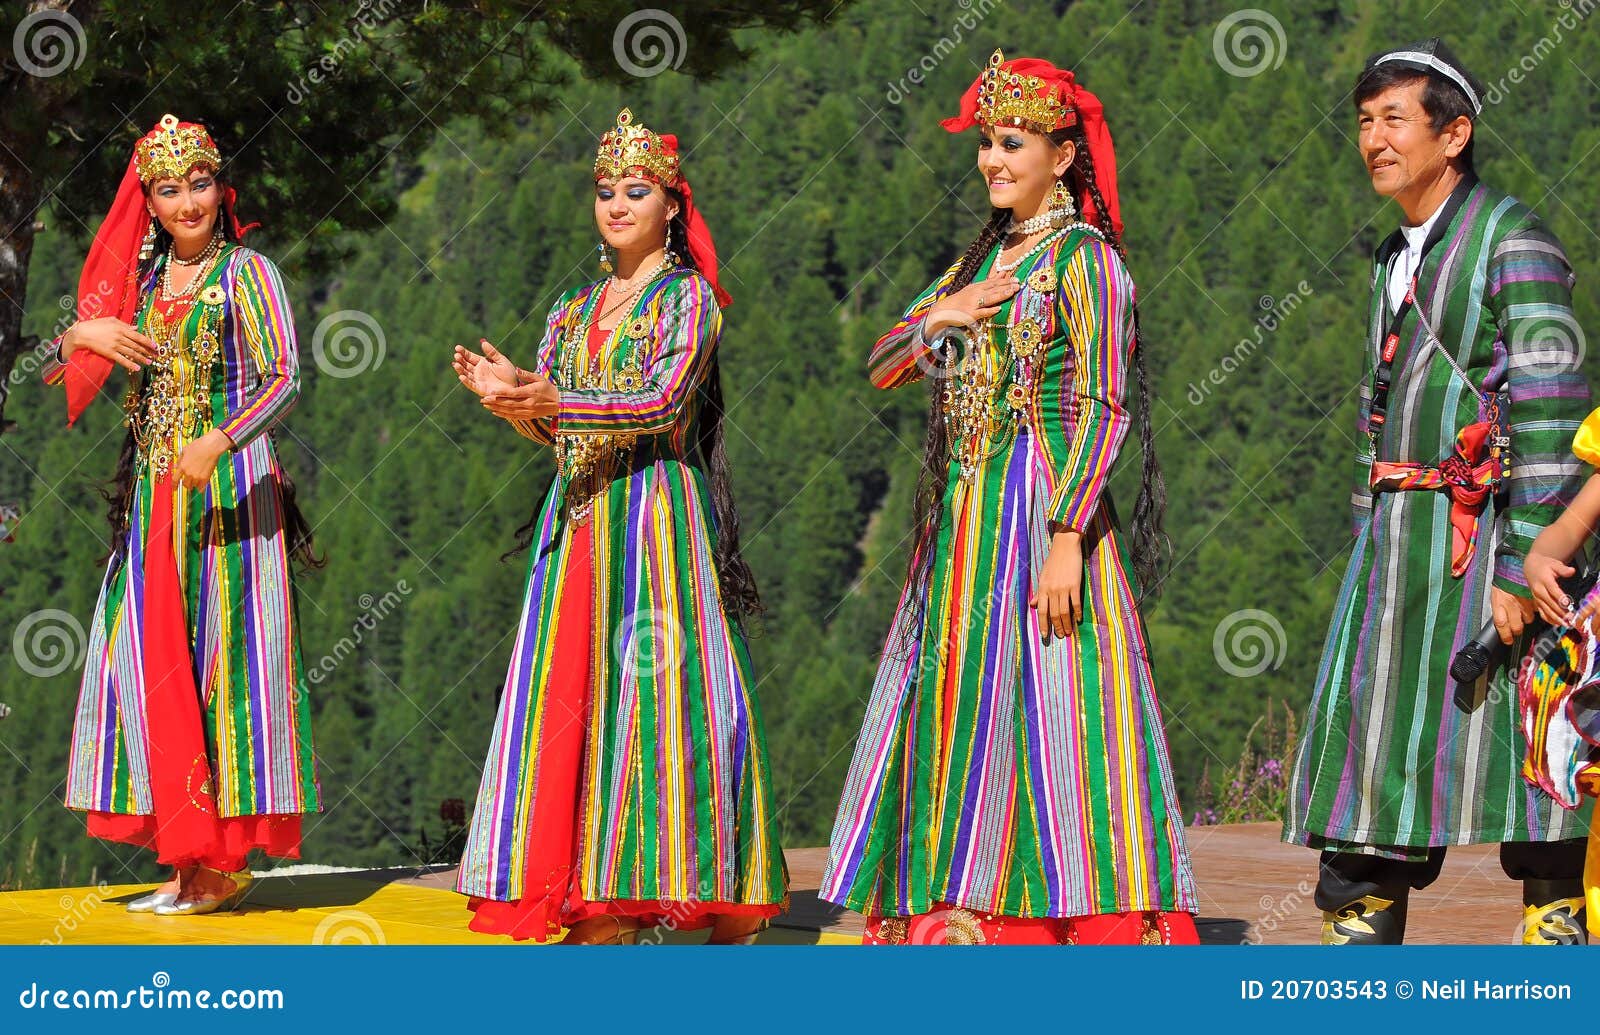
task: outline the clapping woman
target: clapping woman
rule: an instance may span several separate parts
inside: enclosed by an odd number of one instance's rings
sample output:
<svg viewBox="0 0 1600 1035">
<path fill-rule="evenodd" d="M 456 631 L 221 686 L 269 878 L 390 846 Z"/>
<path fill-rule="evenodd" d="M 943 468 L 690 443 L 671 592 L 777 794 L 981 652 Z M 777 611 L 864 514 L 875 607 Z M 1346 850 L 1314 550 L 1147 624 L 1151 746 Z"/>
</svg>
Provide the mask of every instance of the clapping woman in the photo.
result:
<svg viewBox="0 0 1600 1035">
<path fill-rule="evenodd" d="M 715 250 L 680 167 L 676 139 L 639 125 L 625 108 L 598 146 L 593 212 L 613 275 L 564 293 L 551 310 L 531 369 L 518 368 L 486 341 L 482 353 L 456 348 L 456 376 L 522 435 L 555 451 L 557 478 L 530 521 L 530 565 L 522 616 L 459 877 L 459 890 L 470 897 L 473 930 L 544 940 L 566 927 L 568 943 L 628 942 L 645 927 L 710 928 L 713 943 L 747 942 L 783 906 L 786 878 L 778 841 L 763 731 L 740 619 L 759 607 L 753 577 L 739 554 L 738 525 L 722 444 L 722 395 L 717 349 L 727 294 L 718 286 Z"/>
</svg>

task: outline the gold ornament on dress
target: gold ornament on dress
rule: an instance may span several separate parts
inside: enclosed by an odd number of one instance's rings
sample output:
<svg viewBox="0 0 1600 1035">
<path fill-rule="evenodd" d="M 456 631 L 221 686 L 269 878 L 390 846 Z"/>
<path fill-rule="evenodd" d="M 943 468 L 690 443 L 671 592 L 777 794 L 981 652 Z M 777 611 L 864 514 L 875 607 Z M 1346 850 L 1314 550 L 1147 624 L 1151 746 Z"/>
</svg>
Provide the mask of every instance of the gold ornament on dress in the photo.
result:
<svg viewBox="0 0 1600 1035">
<path fill-rule="evenodd" d="M 199 165 L 220 170 L 221 158 L 217 146 L 204 128 L 194 124 L 181 124 L 175 116 L 169 113 L 163 115 L 156 128 L 135 144 L 135 168 L 141 182 L 147 185 L 158 179 L 182 178 Z"/>
<path fill-rule="evenodd" d="M 904 945 L 908 938 L 908 919 L 901 917 L 883 917 L 880 922 L 876 936 L 878 940 L 887 944 L 898 945 Z"/>
<path fill-rule="evenodd" d="M 979 918 L 973 912 L 957 907 L 947 911 L 944 917 L 945 927 L 945 945 L 980 945 L 986 941 Z"/>
<path fill-rule="evenodd" d="M 1048 294 L 1054 292 L 1057 286 L 1057 276 L 1053 265 L 1045 265 L 1036 269 L 1027 279 L 1028 286 L 1033 290 L 1042 294 Z"/>
<path fill-rule="evenodd" d="M 601 138 L 594 166 L 594 178 L 617 179 L 630 175 L 638 175 L 669 187 L 675 187 L 679 178 L 679 155 L 668 152 L 661 137 L 640 123 L 635 123 L 630 109 L 624 108 L 617 115 L 616 125 Z"/>
<path fill-rule="evenodd" d="M 991 56 L 988 66 L 980 77 L 978 98 L 977 121 L 986 126 L 1006 125 L 1032 129 L 1044 133 L 1076 124 L 1077 115 L 1069 100 L 1064 102 L 1052 84 L 1047 90 L 1047 84 L 1040 77 L 1021 75 L 1002 68 L 1005 58 L 998 48 Z"/>
<path fill-rule="evenodd" d="M 1040 363 L 1046 344 L 1044 327 L 1035 316 L 1020 316 L 1024 307 L 1013 298 L 1007 316 L 1005 346 L 998 344 L 992 318 L 982 322 L 983 339 L 968 349 L 966 357 L 945 384 L 941 393 L 951 449 L 961 481 L 971 484 L 983 464 L 1001 450 L 1017 427 L 1032 422 Z M 1065 231 L 1059 229 L 1045 236 L 1017 261 L 1014 268 L 1023 266 L 1050 247 Z M 1054 269 L 1046 264 L 1053 285 Z M 1028 276 L 1031 285 L 1036 273 Z"/>
<path fill-rule="evenodd" d="M 218 284 L 210 284 L 198 293 L 194 332 L 188 330 L 193 311 L 170 321 L 151 299 L 142 322 L 142 331 L 156 343 L 156 357 L 147 366 L 144 390 L 132 385 L 124 401 L 126 420 L 133 433 L 139 463 L 149 465 L 157 479 L 167 474 L 185 446 L 213 426 L 211 395 L 213 375 L 220 356 L 223 313 L 227 295 Z M 220 250 L 204 264 L 183 293 L 187 293 L 212 275 L 220 258 Z M 164 271 L 158 289 L 166 299 L 168 281 Z"/>
</svg>

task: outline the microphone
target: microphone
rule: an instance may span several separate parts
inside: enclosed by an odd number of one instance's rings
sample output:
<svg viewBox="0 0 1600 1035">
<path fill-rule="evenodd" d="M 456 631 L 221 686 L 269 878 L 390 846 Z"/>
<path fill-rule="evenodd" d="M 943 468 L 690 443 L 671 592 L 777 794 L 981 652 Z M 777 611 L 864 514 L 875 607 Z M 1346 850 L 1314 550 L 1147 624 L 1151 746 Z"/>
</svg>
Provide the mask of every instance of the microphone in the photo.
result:
<svg viewBox="0 0 1600 1035">
<path fill-rule="evenodd" d="M 1492 618 L 1470 642 L 1466 644 L 1454 655 L 1449 670 L 1450 677 L 1459 683 L 1474 684 L 1494 663 L 1502 658 L 1509 648 L 1500 638 Z"/>
<path fill-rule="evenodd" d="M 1458 651 L 1453 658 L 1449 670 L 1451 678 L 1461 684 L 1473 684 L 1494 665 L 1505 658 L 1511 647 L 1502 641 L 1491 618 L 1475 637 Z M 1559 580 L 1561 587 L 1575 603 L 1580 602 L 1594 586 L 1598 573 L 1581 566 L 1575 574 Z M 1537 618 L 1526 626 L 1525 635 L 1537 636 L 1548 628 L 1548 623 Z"/>
</svg>

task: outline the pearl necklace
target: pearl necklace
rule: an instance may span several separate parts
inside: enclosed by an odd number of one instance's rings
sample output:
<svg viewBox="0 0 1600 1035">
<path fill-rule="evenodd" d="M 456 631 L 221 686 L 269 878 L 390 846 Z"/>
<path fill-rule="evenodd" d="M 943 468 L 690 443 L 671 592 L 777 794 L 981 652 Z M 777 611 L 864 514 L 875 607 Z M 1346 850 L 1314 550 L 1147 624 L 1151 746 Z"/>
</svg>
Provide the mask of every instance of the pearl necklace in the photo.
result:
<svg viewBox="0 0 1600 1035">
<path fill-rule="evenodd" d="M 210 274 L 220 256 L 224 244 L 224 240 L 220 234 L 214 236 L 203 251 L 191 259 L 179 259 L 170 245 L 167 255 L 168 260 L 163 266 L 160 286 L 163 297 L 169 300 L 186 297 L 194 293 L 199 286 Z M 201 266 L 182 290 L 174 290 L 170 274 L 174 265 Z"/>
<path fill-rule="evenodd" d="M 643 277 L 637 283 L 624 298 L 611 305 L 591 322 L 591 326 L 597 323 L 605 317 L 627 305 L 634 298 L 659 275 L 676 265 L 676 256 L 669 252 L 664 256 L 662 260 Z M 618 278 L 613 275 L 608 277 L 607 292 L 615 288 Z"/>
<path fill-rule="evenodd" d="M 1074 210 L 1069 207 L 1056 207 L 1021 222 L 1011 219 L 1007 228 L 1007 236 L 1027 235 L 1048 229 L 1063 227 L 1073 214 Z"/>
<path fill-rule="evenodd" d="M 998 257 L 992 268 L 992 272 L 1007 274 L 1020 266 L 1059 236 L 1060 229 L 1045 235 L 1021 256 L 1017 259 L 1008 263 L 1000 261 Z"/>
</svg>

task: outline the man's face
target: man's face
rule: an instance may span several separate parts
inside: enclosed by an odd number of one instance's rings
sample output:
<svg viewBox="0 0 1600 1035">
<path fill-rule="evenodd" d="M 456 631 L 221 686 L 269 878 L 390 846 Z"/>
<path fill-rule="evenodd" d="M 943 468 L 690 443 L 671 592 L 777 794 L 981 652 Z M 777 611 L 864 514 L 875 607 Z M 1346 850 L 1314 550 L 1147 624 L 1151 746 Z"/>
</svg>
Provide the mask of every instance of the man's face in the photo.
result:
<svg viewBox="0 0 1600 1035">
<path fill-rule="evenodd" d="M 1393 86 L 1367 100 L 1358 107 L 1358 143 L 1375 192 L 1388 198 L 1400 195 L 1413 185 L 1434 182 L 1449 159 L 1464 149 L 1464 141 L 1458 145 L 1449 125 L 1436 134 L 1421 101 L 1427 80 L 1419 78 L 1410 82 Z"/>
</svg>

